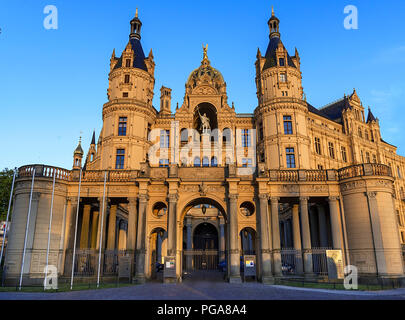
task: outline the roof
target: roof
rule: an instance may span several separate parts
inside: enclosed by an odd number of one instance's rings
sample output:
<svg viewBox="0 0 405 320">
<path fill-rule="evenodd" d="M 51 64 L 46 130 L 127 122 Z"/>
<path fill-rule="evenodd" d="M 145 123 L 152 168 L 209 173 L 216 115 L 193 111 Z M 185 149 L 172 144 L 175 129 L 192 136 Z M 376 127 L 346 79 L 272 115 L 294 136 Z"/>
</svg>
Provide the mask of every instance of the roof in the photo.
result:
<svg viewBox="0 0 405 320">
<path fill-rule="evenodd" d="M 374 121 L 376 121 L 376 119 L 372 112 L 370 108 L 369 109 L 367 121 L 367 123 Z"/>
<path fill-rule="evenodd" d="M 263 70 L 265 70 L 269 68 L 277 66 L 276 53 L 276 51 L 280 42 L 283 46 L 284 50 L 285 48 L 280 39 L 280 38 L 276 37 L 272 37 L 270 40 L 265 56 L 266 61 L 264 65 Z M 288 65 L 291 67 L 297 68 L 296 67 L 290 56 L 287 51 Z"/>
<path fill-rule="evenodd" d="M 129 41 L 131 45 L 133 52 L 134 52 L 133 67 L 136 68 L 146 71 L 148 71 L 144 60 L 145 60 L 145 56 L 140 40 L 139 40 L 135 38 L 131 38 Z M 121 56 L 118 61 L 114 68 L 115 69 L 122 67 L 122 56 Z"/>
<path fill-rule="evenodd" d="M 95 131 L 93 131 L 92 140 L 91 139 L 91 144 L 95 144 Z"/>
<path fill-rule="evenodd" d="M 351 107 L 348 100 L 345 95 L 345 97 L 324 107 L 320 109 L 321 112 L 330 119 L 333 120 L 337 120 L 341 118 L 343 110 L 344 110 Z"/>
</svg>

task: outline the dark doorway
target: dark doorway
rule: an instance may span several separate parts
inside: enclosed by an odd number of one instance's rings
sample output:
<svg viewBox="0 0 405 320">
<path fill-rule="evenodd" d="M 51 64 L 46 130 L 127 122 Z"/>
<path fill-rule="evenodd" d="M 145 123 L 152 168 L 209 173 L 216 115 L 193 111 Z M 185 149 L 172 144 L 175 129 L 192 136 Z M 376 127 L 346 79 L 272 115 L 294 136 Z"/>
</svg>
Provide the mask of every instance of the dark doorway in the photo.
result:
<svg viewBox="0 0 405 320">
<path fill-rule="evenodd" d="M 208 223 L 202 223 L 196 227 L 194 231 L 193 244 L 194 250 L 218 250 L 218 233 L 216 229 L 212 224 Z"/>
</svg>

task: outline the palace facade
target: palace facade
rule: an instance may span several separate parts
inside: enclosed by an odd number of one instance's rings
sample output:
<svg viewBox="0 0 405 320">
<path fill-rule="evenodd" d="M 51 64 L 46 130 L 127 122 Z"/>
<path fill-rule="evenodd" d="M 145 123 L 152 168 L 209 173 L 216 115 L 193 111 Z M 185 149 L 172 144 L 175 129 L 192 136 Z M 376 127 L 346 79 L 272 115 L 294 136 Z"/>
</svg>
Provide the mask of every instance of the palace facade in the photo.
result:
<svg viewBox="0 0 405 320">
<path fill-rule="evenodd" d="M 383 140 L 378 119 L 364 107 L 356 91 L 320 109 L 315 108 L 306 99 L 302 85 L 301 62 L 297 49 L 292 57 L 283 45 L 279 29 L 280 21 L 273 13 L 269 21 L 269 43 L 264 55 L 258 49 L 255 66 L 258 104 L 251 114 L 238 114 L 233 103 L 229 106 L 225 79 L 212 65 L 205 46 L 200 66 L 190 73 L 186 83 L 183 103 L 172 114 L 171 89 L 162 86 L 159 111 L 152 104 L 155 80 L 155 63 L 152 49 L 146 57 L 141 44 L 141 22 L 137 15 L 132 21 L 128 45 L 119 57 L 113 52 L 110 61 L 108 100 L 102 109 L 103 126 L 97 140 L 94 132 L 86 157 L 80 143 L 74 152 L 72 171 L 38 164 L 19 168 L 15 189 L 13 212 L 5 263 L 6 281 L 11 282 L 23 275 L 24 281 L 43 281 L 46 261 L 50 215 L 52 211 L 48 265 L 56 265 L 59 277 L 71 277 L 73 259 L 75 277 L 117 276 L 122 257 L 129 257 L 131 278 L 138 283 L 163 275 L 164 281 L 174 282 L 203 273 L 221 273 L 227 281 L 238 282 L 247 274 L 246 257 L 254 261 L 256 278 L 266 283 L 273 283 L 274 279 L 288 276 L 316 278 L 331 276 L 329 250 L 341 252 L 341 265 L 356 266 L 360 277 L 369 279 L 404 278 L 404 264 L 401 244 L 405 244 L 405 158 L 396 154 L 396 147 Z"/>
</svg>

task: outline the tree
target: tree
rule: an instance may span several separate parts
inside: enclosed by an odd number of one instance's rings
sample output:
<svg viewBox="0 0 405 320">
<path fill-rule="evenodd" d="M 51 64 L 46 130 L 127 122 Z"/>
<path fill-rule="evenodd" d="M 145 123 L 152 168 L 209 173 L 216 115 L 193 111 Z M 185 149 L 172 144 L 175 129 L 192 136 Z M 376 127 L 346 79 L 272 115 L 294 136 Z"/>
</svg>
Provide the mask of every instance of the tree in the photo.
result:
<svg viewBox="0 0 405 320">
<path fill-rule="evenodd" d="M 4 221 L 5 220 L 6 220 L 11 190 L 14 171 L 11 169 L 5 168 L 4 170 L 0 171 L 0 220 Z M 11 217 L 10 215 L 9 220 Z"/>
</svg>

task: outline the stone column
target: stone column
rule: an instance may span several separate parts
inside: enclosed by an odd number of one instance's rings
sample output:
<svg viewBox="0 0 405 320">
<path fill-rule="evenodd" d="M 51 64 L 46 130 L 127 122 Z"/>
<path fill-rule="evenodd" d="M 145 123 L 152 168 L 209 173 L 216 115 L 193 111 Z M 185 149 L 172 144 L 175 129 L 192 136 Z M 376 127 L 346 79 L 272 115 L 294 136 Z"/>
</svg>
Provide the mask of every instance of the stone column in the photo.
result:
<svg viewBox="0 0 405 320">
<path fill-rule="evenodd" d="M 92 227 L 91 236 L 91 249 L 95 249 L 97 245 L 97 240 L 98 234 L 97 236 L 98 230 L 98 229 L 99 211 L 93 211 L 92 216 L 92 220 L 91 229 Z"/>
<path fill-rule="evenodd" d="M 186 219 L 187 245 L 187 250 L 192 250 L 192 221 L 191 217 L 187 217 Z M 186 263 L 187 270 L 191 271 L 192 269 L 192 256 L 187 254 Z"/>
<path fill-rule="evenodd" d="M 302 234 L 302 239 L 304 262 L 304 271 L 306 276 L 312 276 L 313 272 L 311 244 L 310 231 L 309 220 L 308 203 L 309 197 L 300 197 L 301 220 Z"/>
<path fill-rule="evenodd" d="M 90 217 L 91 205 L 86 204 L 83 208 L 83 212 L 81 228 L 80 245 L 80 249 L 87 249 L 89 246 L 89 237 L 90 221 Z"/>
<path fill-rule="evenodd" d="M 129 203 L 128 204 L 128 224 L 127 241 L 127 245 L 126 247 L 127 251 L 131 257 L 131 276 L 134 272 L 134 267 L 133 265 L 136 246 L 137 225 L 138 221 L 137 202 L 137 198 L 133 197 L 129 197 L 131 198 L 128 198 Z"/>
<path fill-rule="evenodd" d="M 317 205 L 318 217 L 319 232 L 320 238 L 320 246 L 323 248 L 329 247 L 328 246 L 327 225 L 326 220 L 326 215 L 324 207 L 321 205 L 319 205 L 318 207 Z"/>
<path fill-rule="evenodd" d="M 219 223 L 220 229 L 219 241 L 220 255 L 220 261 L 226 260 L 225 259 L 225 231 L 224 220 L 221 216 Z"/>
<path fill-rule="evenodd" d="M 117 205 L 111 205 L 109 216 L 108 231 L 107 246 L 107 250 L 113 250 L 115 249 L 116 229 L 116 219 Z"/>
<path fill-rule="evenodd" d="M 262 265 L 261 279 L 263 283 L 272 283 L 274 282 L 272 274 L 271 255 L 270 236 L 269 232 L 268 209 L 268 196 L 265 194 L 259 194 L 260 210 L 260 229 L 261 261 Z"/>
<path fill-rule="evenodd" d="M 145 261 L 146 249 L 145 245 L 146 219 L 146 212 L 148 201 L 148 196 L 145 194 L 140 194 L 139 197 L 139 202 L 138 227 L 136 247 L 136 252 L 137 256 L 136 259 L 136 263 L 135 282 L 140 283 L 145 283 Z"/>
<path fill-rule="evenodd" d="M 229 210 L 230 208 L 229 217 L 229 242 L 230 246 L 229 255 L 230 266 L 229 271 L 230 271 L 229 278 L 229 282 L 234 283 L 241 283 L 240 272 L 240 253 L 238 243 L 238 229 L 237 204 L 238 194 L 229 194 Z"/>
<path fill-rule="evenodd" d="M 103 198 L 101 197 L 98 199 L 100 212 L 100 217 L 98 220 L 98 227 L 97 240 L 96 249 L 100 249 L 100 238 L 102 234 L 102 238 L 101 249 L 105 249 L 106 239 L 106 235 L 107 215 L 107 198 L 105 198 L 104 205 L 104 213 L 103 210 Z M 101 231 L 101 223 L 103 223 L 103 228 Z"/>
<path fill-rule="evenodd" d="M 270 197 L 271 205 L 272 228 L 273 253 L 273 260 L 274 276 L 282 276 L 281 261 L 281 251 L 280 240 L 279 217 L 279 198 L 275 197 Z"/>
<path fill-rule="evenodd" d="M 341 222 L 339 206 L 338 197 L 329 197 L 330 216 L 331 222 L 332 235 L 333 243 L 333 249 L 343 250 L 342 231 L 342 226 Z"/>
<path fill-rule="evenodd" d="M 299 275 L 303 274 L 302 254 L 301 249 L 302 251 L 301 238 L 300 224 L 299 215 L 299 205 L 293 205 L 292 212 L 293 233 L 293 237 L 294 249 L 296 250 L 296 254 L 295 255 L 296 259 L 295 272 Z"/>
<path fill-rule="evenodd" d="M 177 241 L 176 233 L 177 235 L 176 229 L 177 211 L 176 213 L 178 196 L 177 194 L 169 194 L 169 202 L 168 223 L 168 256 L 176 256 L 177 250 Z"/>
</svg>

